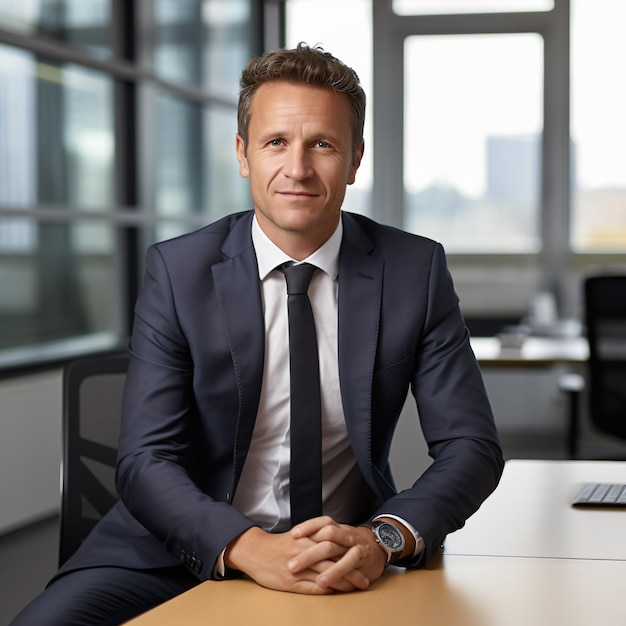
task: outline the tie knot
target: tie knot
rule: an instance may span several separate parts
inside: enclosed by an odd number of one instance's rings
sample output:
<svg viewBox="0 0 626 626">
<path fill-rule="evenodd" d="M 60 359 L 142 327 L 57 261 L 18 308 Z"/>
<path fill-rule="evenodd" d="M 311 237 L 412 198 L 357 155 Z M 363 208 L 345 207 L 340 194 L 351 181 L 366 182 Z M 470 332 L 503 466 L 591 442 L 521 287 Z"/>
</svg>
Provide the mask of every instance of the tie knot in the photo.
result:
<svg viewBox="0 0 626 626">
<path fill-rule="evenodd" d="M 316 269 L 316 267 L 308 263 L 304 263 L 296 265 L 284 265 L 279 268 L 284 273 L 287 284 L 287 291 L 288 295 L 306 294 L 312 277 Z"/>
</svg>

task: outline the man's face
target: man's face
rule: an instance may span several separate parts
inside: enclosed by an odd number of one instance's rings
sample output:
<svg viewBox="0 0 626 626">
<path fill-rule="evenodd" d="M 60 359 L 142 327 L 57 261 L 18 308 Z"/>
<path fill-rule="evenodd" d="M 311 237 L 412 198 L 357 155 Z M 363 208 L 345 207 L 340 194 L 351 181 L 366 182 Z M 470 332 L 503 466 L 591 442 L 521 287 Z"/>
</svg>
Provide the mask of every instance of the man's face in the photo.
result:
<svg viewBox="0 0 626 626">
<path fill-rule="evenodd" d="M 332 234 L 338 223 L 347 184 L 353 184 L 362 154 L 362 145 L 353 161 L 352 154 L 352 114 L 347 97 L 326 88 L 283 81 L 272 81 L 259 87 L 254 96 L 249 119 L 247 154 L 241 137 L 237 136 L 237 156 L 242 177 L 249 177 L 252 197 L 259 225 L 275 244 L 295 258 L 304 258 L 321 246 Z"/>
</svg>

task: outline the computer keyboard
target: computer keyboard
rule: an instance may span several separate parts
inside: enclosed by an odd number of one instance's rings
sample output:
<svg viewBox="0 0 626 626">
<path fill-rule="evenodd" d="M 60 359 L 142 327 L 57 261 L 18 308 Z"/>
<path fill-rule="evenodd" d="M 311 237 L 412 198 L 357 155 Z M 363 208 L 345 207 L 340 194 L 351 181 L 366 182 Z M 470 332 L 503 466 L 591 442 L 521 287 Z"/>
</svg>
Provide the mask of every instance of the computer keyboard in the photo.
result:
<svg viewBox="0 0 626 626">
<path fill-rule="evenodd" d="M 626 484 L 620 483 L 585 483 L 572 502 L 573 506 L 593 506 L 626 507 Z"/>
</svg>

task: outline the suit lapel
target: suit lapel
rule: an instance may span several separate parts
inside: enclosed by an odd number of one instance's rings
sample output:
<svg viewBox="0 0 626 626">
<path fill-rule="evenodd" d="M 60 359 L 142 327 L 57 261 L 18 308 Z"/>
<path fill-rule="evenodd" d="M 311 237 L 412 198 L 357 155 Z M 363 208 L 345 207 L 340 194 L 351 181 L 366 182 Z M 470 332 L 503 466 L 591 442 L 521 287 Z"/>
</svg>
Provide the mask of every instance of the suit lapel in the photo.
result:
<svg viewBox="0 0 626 626">
<path fill-rule="evenodd" d="M 364 475 L 371 485 L 377 485 L 377 480 L 372 471 L 371 448 L 371 394 L 379 326 L 382 289 L 383 263 L 369 254 L 373 248 L 373 244 L 350 214 L 343 214 L 344 233 L 339 260 L 339 372 L 343 406 L 349 437 L 358 462 Z M 239 410 L 234 459 L 235 487 L 239 479 L 252 437 L 261 390 L 264 362 L 265 343 L 263 314 L 256 257 L 251 238 L 251 226 L 252 212 L 248 219 L 244 218 L 237 222 L 221 247 L 225 259 L 212 268 L 218 301 L 224 320 L 238 382 Z"/>
<path fill-rule="evenodd" d="M 380 319 L 380 307 L 382 292 L 383 263 L 369 254 L 374 246 L 350 215 L 343 214 L 344 231 L 339 264 L 339 331 L 339 372 L 344 412 L 349 436 L 355 455 L 363 473 L 372 486 L 378 483 L 372 473 L 371 445 L 372 385 Z"/>
<path fill-rule="evenodd" d="M 237 222 L 222 246 L 222 252 L 225 258 L 222 263 L 215 265 L 212 269 L 218 301 L 223 317 L 237 379 L 239 399 L 239 410 L 234 457 L 234 487 L 237 485 L 249 447 L 255 422 L 261 390 L 264 361 L 265 332 L 257 262 L 251 237 L 251 224 L 252 212 L 248 219 L 244 218 Z"/>
</svg>

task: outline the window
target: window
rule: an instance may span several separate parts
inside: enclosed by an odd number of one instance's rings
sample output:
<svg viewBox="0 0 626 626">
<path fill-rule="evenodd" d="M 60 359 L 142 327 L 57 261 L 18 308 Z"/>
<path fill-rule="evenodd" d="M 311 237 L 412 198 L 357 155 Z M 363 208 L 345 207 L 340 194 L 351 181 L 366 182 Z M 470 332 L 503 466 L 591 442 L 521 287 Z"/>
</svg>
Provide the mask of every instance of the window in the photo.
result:
<svg viewBox="0 0 626 626">
<path fill-rule="evenodd" d="M 239 177 L 235 150 L 236 114 L 239 74 L 249 58 L 261 50 L 263 26 L 257 2 L 250 0 L 136 0 L 121 3 L 110 0 L 61 0 L 17 3 L 0 0 L 0 283 L 0 370 L 61 359 L 83 352 L 124 346 L 128 335 L 146 246 L 158 240 L 195 229 L 228 213 L 250 207 L 246 182 Z"/>
<path fill-rule="evenodd" d="M 236 113 L 230 107 L 210 104 L 204 107 L 163 92 L 157 96 L 157 121 L 154 127 L 155 165 L 157 175 L 154 183 L 155 209 L 160 216 L 171 218 L 183 218 L 187 216 L 199 216 L 202 223 L 208 223 L 224 215 L 251 207 L 247 185 L 240 177 L 234 149 L 237 127 Z M 184 219 L 169 219 L 158 226 L 156 239 L 160 240 L 175 236 L 190 229 Z"/>
<path fill-rule="evenodd" d="M 449 252 L 536 252 L 539 248 L 539 215 L 541 187 L 541 164 L 543 52 L 543 42 L 538 34 L 513 34 L 507 35 L 415 36 L 405 38 L 404 173 L 405 201 L 404 228 L 441 241 Z"/>
<path fill-rule="evenodd" d="M 621 69 L 621 60 L 626 58 L 626 39 L 623 32 L 626 22 L 626 3 L 619 0 L 575 0 L 572 4 L 571 62 L 572 66 L 571 93 L 572 102 L 573 190 L 571 243 L 574 250 L 583 253 L 626 252 L 626 76 Z"/>
<path fill-rule="evenodd" d="M 156 28 L 155 69 L 158 75 L 167 80 L 204 87 L 215 93 L 231 98 L 238 93 L 238 84 L 240 73 L 250 56 L 251 9 L 249 0 L 219 0 L 183 2 L 179 0 L 155 0 L 154 4 Z"/>
<path fill-rule="evenodd" d="M 468 318 L 491 317 L 511 321 L 523 318 L 536 293 L 549 291 L 554 297 L 560 318 L 582 318 L 581 278 L 587 273 L 606 266 L 625 271 L 626 229 L 626 115 L 626 83 L 619 63 L 626 53 L 623 34 L 626 17 L 624 3 L 617 0 L 574 0 L 489 2 L 485 0 L 396 0 L 372 5 L 374 46 L 373 97 L 375 101 L 373 215 L 378 219 L 440 240 L 446 249 L 463 310 Z"/>
<path fill-rule="evenodd" d="M 26 206 L 39 203 L 74 205 L 89 208 L 110 209 L 113 198 L 113 157 L 115 149 L 113 130 L 113 84 L 109 75 L 75 64 L 61 63 L 37 56 L 27 51 L 0 44 L 1 115 L 0 120 L 0 203 Z"/>
<path fill-rule="evenodd" d="M 0 23 L 4 28 L 28 35 L 39 35 L 77 47 L 89 55 L 98 58 L 110 58 L 112 54 L 111 40 L 112 28 L 111 0 L 61 0 L 57 1 L 43 0 L 36 2 L 16 2 L 12 0 L 0 0 Z"/>
<path fill-rule="evenodd" d="M 114 258 L 115 240 L 111 224 L 104 221 L 77 222 L 35 219 L 29 215 L 31 206 L 66 207 L 67 212 L 112 211 L 114 183 L 113 91 L 111 78 L 105 74 L 74 64 L 60 63 L 36 56 L 27 51 L 0 45 L 0 82 L 4 87 L 0 96 L 0 204 L 22 209 L 24 216 L 0 217 L 0 274 L 2 278 L 0 350 L 23 348 L 34 342 L 48 344 L 70 337 L 91 335 L 98 343 L 107 335 L 111 340 L 116 329 L 115 293 L 118 289 Z"/>
</svg>

